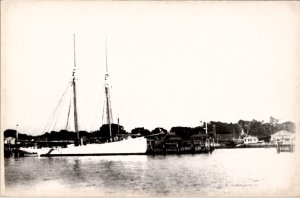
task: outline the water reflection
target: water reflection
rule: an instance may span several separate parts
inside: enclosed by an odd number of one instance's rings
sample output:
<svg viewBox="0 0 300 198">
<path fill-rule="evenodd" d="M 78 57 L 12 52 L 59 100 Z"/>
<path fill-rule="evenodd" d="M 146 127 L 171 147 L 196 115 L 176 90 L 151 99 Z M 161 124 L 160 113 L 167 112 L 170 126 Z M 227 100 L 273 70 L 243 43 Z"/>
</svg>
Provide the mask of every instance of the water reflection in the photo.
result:
<svg viewBox="0 0 300 198">
<path fill-rule="evenodd" d="M 85 179 L 81 176 L 80 161 L 79 159 L 75 159 L 74 162 L 73 169 L 74 173 L 74 177 L 75 175 L 79 181 L 83 180 Z"/>
<path fill-rule="evenodd" d="M 119 195 L 134 194 L 159 196 L 166 195 L 180 196 L 187 193 L 191 195 L 209 195 L 212 193 L 218 193 L 224 196 L 230 190 L 243 188 L 248 190 L 267 189 L 275 189 L 278 191 L 289 187 L 291 179 L 293 167 L 287 168 L 293 163 L 292 158 L 293 154 L 289 153 L 283 153 L 279 155 L 274 151 L 270 149 L 235 149 L 231 150 L 216 150 L 213 154 L 192 155 L 148 156 L 103 156 L 69 157 L 37 158 L 9 158 L 5 159 L 5 180 L 8 188 L 16 187 L 18 188 L 22 187 L 26 190 L 32 190 L 33 188 L 42 193 L 51 184 L 55 189 L 65 191 L 64 193 L 76 192 L 76 190 L 84 190 L 88 193 L 95 191 L 104 195 Z M 284 171 L 281 167 L 285 167 Z"/>
</svg>

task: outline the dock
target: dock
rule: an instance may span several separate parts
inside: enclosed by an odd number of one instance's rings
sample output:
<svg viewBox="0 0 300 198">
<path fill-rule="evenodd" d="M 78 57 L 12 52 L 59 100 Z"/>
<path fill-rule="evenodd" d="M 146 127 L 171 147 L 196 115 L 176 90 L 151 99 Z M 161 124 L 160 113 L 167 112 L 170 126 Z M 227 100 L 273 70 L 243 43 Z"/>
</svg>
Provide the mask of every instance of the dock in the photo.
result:
<svg viewBox="0 0 300 198">
<path fill-rule="evenodd" d="M 277 153 L 286 152 L 294 152 L 294 144 L 290 143 L 291 144 L 286 144 L 279 142 L 277 142 L 277 144 L 276 149 Z"/>
<path fill-rule="evenodd" d="M 199 134 L 191 136 L 189 139 L 184 139 L 178 136 L 173 133 L 168 133 L 161 137 L 156 137 L 148 138 L 148 143 L 147 154 L 155 155 L 160 154 L 166 155 L 167 154 L 187 154 L 208 153 L 212 153 L 214 149 L 214 140 L 206 135 L 204 134 Z"/>
</svg>

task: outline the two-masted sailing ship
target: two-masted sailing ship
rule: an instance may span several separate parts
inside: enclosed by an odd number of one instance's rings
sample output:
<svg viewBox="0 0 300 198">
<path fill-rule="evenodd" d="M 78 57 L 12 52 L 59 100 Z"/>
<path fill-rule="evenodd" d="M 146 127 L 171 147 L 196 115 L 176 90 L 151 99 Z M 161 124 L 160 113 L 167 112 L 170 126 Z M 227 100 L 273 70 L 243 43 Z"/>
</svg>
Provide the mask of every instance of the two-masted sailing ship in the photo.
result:
<svg viewBox="0 0 300 198">
<path fill-rule="evenodd" d="M 19 151 L 28 154 L 35 154 L 38 156 L 73 156 L 96 155 L 120 155 L 141 154 L 145 154 L 147 149 L 147 141 L 145 137 L 141 137 L 131 138 L 130 135 L 127 139 L 117 140 L 112 136 L 112 111 L 110 99 L 110 87 L 108 81 L 109 76 L 108 72 L 107 59 L 107 51 L 106 54 L 106 62 L 105 85 L 105 103 L 106 115 L 107 123 L 109 127 L 109 131 L 110 137 L 108 142 L 102 143 L 98 143 L 88 144 L 84 145 L 81 140 L 78 129 L 77 103 L 76 90 L 76 70 L 75 47 L 75 34 L 74 36 L 74 66 L 72 74 L 72 80 L 71 84 L 72 88 L 74 111 L 74 127 L 77 137 L 75 143 L 67 145 L 67 147 L 39 148 L 19 148 Z"/>
</svg>

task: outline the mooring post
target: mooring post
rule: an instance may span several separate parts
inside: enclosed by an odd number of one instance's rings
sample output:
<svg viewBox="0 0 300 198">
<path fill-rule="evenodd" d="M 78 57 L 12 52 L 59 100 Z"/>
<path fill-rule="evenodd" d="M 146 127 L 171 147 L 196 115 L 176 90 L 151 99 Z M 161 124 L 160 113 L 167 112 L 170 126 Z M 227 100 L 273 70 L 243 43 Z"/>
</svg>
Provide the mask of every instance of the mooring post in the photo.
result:
<svg viewBox="0 0 300 198">
<path fill-rule="evenodd" d="M 277 153 L 280 153 L 280 145 L 278 140 L 277 145 Z"/>
<path fill-rule="evenodd" d="M 178 143 L 176 144 L 177 150 L 177 154 L 180 154 L 181 150 L 180 152 L 181 148 L 180 150 L 180 144 Z"/>
<path fill-rule="evenodd" d="M 191 153 L 194 154 L 195 154 L 195 146 L 193 141 L 192 140 L 191 149 Z"/>
</svg>

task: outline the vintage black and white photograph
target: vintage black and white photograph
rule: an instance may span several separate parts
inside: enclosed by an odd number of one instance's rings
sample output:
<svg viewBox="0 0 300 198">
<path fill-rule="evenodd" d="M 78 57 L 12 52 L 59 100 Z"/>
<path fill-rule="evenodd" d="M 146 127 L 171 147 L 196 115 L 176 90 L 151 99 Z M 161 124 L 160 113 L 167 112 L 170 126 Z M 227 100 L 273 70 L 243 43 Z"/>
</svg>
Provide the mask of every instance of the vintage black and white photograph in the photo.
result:
<svg viewBox="0 0 300 198">
<path fill-rule="evenodd" d="M 1 0 L 1 195 L 17 197 L 45 196 L 152 197 L 295 197 L 300 196 L 299 132 L 300 120 L 300 3 L 296 1 L 91 1 L 75 0 L 65 1 L 43 0 Z"/>
</svg>

